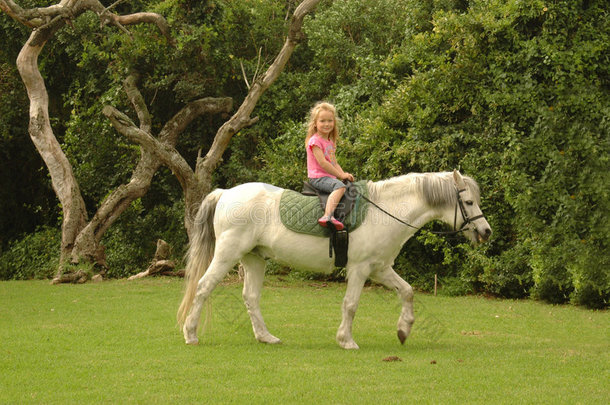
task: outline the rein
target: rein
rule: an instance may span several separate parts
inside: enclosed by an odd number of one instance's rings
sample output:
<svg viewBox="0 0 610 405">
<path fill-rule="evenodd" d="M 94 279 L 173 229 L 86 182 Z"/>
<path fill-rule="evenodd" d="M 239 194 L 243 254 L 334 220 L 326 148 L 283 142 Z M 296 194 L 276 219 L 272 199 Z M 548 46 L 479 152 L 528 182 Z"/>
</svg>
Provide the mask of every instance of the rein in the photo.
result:
<svg viewBox="0 0 610 405">
<path fill-rule="evenodd" d="M 431 233 L 439 235 L 454 235 L 463 231 L 467 225 L 480 218 L 484 218 L 484 215 L 478 215 L 471 218 L 467 215 L 460 193 L 466 191 L 466 189 L 456 189 L 456 196 L 457 196 L 454 214 L 454 223 L 452 231 L 430 231 Z M 385 210 L 358 191 L 358 193 L 363 199 L 371 204 L 381 211 L 395 220 L 409 227 L 417 230 L 421 229 L 410 224 L 404 221 Z M 464 221 L 460 229 L 457 229 L 457 214 L 458 206 Z"/>
</svg>

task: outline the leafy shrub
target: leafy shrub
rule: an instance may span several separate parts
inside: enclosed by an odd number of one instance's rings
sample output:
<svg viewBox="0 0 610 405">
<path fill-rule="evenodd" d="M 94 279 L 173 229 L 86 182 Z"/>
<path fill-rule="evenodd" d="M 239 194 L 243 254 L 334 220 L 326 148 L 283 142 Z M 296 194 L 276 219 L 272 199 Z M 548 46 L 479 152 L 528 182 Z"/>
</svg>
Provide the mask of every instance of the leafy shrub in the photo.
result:
<svg viewBox="0 0 610 405">
<path fill-rule="evenodd" d="M 308 75 L 328 81 L 323 97 L 335 101 L 346 124 L 338 152 L 342 166 L 362 178 L 378 180 L 403 173 L 448 170 L 458 167 L 479 181 L 482 192 L 482 207 L 494 231 L 492 242 L 479 248 L 420 232 L 405 245 L 394 266 L 415 287 L 430 290 L 434 273 L 451 282 L 451 290 L 482 292 L 513 298 L 532 296 L 554 303 L 572 302 L 595 308 L 609 305 L 610 232 L 606 215 L 610 210 L 610 183 L 606 180 L 610 157 L 610 118 L 609 67 L 605 58 L 610 48 L 610 33 L 603 0 L 546 2 L 539 0 L 512 2 L 494 0 L 487 2 L 408 2 L 409 15 L 404 18 L 401 37 L 386 32 L 388 44 L 378 45 L 376 28 L 363 23 L 351 31 L 357 4 L 336 3 L 324 14 L 329 20 L 316 19 L 307 45 L 316 56 Z M 300 166 L 299 121 L 275 139 L 267 149 L 263 176 L 271 177 Z M 366 8 L 387 7 L 385 1 L 370 2 Z M 334 16 L 338 9 L 345 20 L 335 24 Z M 374 51 L 367 46 L 377 44 Z"/>
<path fill-rule="evenodd" d="M 344 124 L 338 156 L 343 167 L 361 179 L 379 180 L 404 173 L 449 170 L 458 167 L 478 181 L 482 191 L 482 207 L 495 233 L 490 242 L 481 248 L 421 231 L 405 245 L 395 263 L 396 270 L 417 288 L 430 290 L 436 273 L 450 293 L 482 292 L 515 298 L 531 296 L 555 303 L 571 302 L 594 308 L 606 308 L 610 301 L 610 231 L 606 214 L 610 211 L 610 183 L 606 180 L 610 161 L 610 66 L 607 62 L 610 40 L 606 0 L 438 1 L 357 0 L 346 2 L 324 2 L 303 24 L 306 37 L 280 77 L 256 106 L 259 123 L 236 134 L 214 179 L 221 186 L 257 180 L 297 189 L 305 177 L 304 122 L 307 111 L 315 101 L 325 99 L 336 103 Z M 71 153 L 86 200 L 99 201 L 116 183 L 124 180 L 136 149 L 110 133 L 106 122 L 96 112 L 105 102 L 128 108 L 120 88 L 124 73 L 135 66 L 142 72 L 142 91 L 146 98 L 156 100 L 150 112 L 164 123 L 184 102 L 211 93 L 242 97 L 245 87 L 240 65 L 251 75 L 259 66 L 259 51 L 265 66 L 283 43 L 285 23 L 279 16 L 291 11 L 292 2 L 258 2 L 255 8 L 248 2 L 207 2 L 182 7 L 181 2 L 153 2 L 179 30 L 176 47 L 168 51 L 162 38 L 152 42 L 147 27 L 134 27 L 134 40 L 126 41 L 121 33 L 104 36 L 90 34 L 87 27 L 98 23 L 92 15 L 78 20 L 72 29 L 58 32 L 59 43 L 44 64 L 50 68 L 67 53 L 84 69 L 70 72 L 75 79 L 56 78 L 47 83 L 57 94 L 68 88 L 64 106 L 66 136 L 62 141 Z M 159 178 L 152 186 L 163 192 L 150 192 L 116 223 L 105 237 L 111 276 L 124 276 L 144 268 L 153 255 L 157 237 L 164 237 L 178 252 L 187 240 L 181 223 L 182 208 L 170 202 L 181 198 L 177 185 Z M 207 118 L 184 134 L 181 147 L 189 161 L 194 161 L 198 149 L 210 144 L 217 122 Z M 2 257 L 4 264 L 12 251 L 27 248 L 18 241 Z M 103 153 L 91 156 L 90 141 Z M 3 268 L 3 277 L 12 278 L 14 271 Z M 99 65 L 108 70 L 109 77 L 99 74 Z"/>
<path fill-rule="evenodd" d="M 59 229 L 48 227 L 43 227 L 37 231 L 11 243 L 5 252 L 0 253 L 0 279 L 5 280 L 13 279 L 17 280 L 40 279 L 45 279 L 53 277 L 58 270 L 60 248 L 61 234 Z"/>
<path fill-rule="evenodd" d="M 183 225 L 184 205 L 181 200 L 172 206 L 157 205 L 149 210 L 144 210 L 140 199 L 134 203 L 106 233 L 102 243 L 106 248 L 108 269 L 107 276 L 112 277 L 126 277 L 144 271 L 154 256 L 157 239 L 163 239 L 172 247 L 171 258 L 180 263 L 184 255 L 188 239 Z"/>
<path fill-rule="evenodd" d="M 459 277 L 448 277 L 443 279 L 439 280 L 439 285 L 438 290 L 440 295 L 455 296 L 459 296 L 469 294 L 473 292 L 472 286 L 468 281 L 463 279 Z"/>
</svg>

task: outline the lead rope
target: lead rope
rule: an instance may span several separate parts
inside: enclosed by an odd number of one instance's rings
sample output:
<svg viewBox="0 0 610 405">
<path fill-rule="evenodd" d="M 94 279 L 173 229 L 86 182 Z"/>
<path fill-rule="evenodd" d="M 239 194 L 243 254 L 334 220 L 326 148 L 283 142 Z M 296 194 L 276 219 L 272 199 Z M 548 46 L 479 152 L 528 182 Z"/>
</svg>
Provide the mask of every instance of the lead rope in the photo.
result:
<svg viewBox="0 0 610 405">
<path fill-rule="evenodd" d="M 464 217 L 465 221 L 462 227 L 458 230 L 456 229 L 457 221 L 457 216 L 458 202 L 456 201 L 454 216 L 454 231 L 430 231 L 431 233 L 439 235 L 454 235 L 460 233 L 464 228 L 470 221 L 465 218 Z M 357 193 L 366 201 L 370 203 L 382 212 L 399 222 L 407 226 L 417 230 L 421 229 L 410 224 L 404 221 L 385 210 L 362 194 L 359 190 Z M 458 192 L 458 201 L 459 199 L 459 190 Z M 483 217 L 479 216 L 475 218 Z M 465 215 L 462 213 L 463 217 Z"/>
<path fill-rule="evenodd" d="M 405 225 L 414 229 L 418 230 L 421 228 L 418 228 L 398 218 L 382 208 L 378 205 L 369 199 L 365 196 L 359 191 L 356 192 L 366 201 L 370 203 L 378 209 L 387 215 L 399 222 Z"/>
</svg>

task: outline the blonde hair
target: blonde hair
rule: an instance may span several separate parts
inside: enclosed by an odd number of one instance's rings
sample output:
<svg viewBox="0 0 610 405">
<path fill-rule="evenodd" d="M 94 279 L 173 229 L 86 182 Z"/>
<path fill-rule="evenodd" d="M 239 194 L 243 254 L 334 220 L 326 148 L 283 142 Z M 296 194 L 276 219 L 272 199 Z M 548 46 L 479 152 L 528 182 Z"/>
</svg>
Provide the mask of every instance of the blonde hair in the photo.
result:
<svg viewBox="0 0 610 405">
<path fill-rule="evenodd" d="M 334 117 L 334 126 L 328 138 L 336 145 L 337 141 L 339 137 L 339 128 L 340 120 L 337 116 L 336 110 L 335 106 L 330 103 L 326 102 L 317 102 L 314 106 L 310 111 L 307 133 L 305 141 L 306 146 L 311 137 L 317 132 L 316 124 L 319 114 L 323 111 L 327 111 L 332 113 Z"/>
</svg>

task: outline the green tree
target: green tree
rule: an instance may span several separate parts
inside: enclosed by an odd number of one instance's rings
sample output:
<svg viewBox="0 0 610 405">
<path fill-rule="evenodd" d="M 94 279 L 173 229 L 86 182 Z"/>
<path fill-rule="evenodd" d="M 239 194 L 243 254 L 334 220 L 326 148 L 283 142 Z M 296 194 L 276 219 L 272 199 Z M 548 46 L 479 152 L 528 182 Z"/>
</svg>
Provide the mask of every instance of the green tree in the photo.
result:
<svg viewBox="0 0 610 405">
<path fill-rule="evenodd" d="M 217 167 L 232 136 L 243 128 L 254 124 L 259 119 L 249 117 L 259 98 L 280 74 L 298 42 L 303 19 L 317 4 L 319 0 L 306 0 L 293 10 L 291 4 L 257 2 L 247 6 L 232 2 L 217 12 L 218 3 L 207 2 L 196 7 L 187 2 L 147 2 L 146 6 L 154 12 L 139 13 L 140 4 L 119 5 L 114 3 L 106 9 L 100 2 L 74 2 L 25 10 L 11 0 L 0 1 L 0 8 L 17 22 L 34 29 L 19 54 L 17 65 L 30 98 L 30 135 L 49 170 L 53 186 L 63 209 L 59 281 L 64 279 L 61 274 L 67 263 L 88 262 L 106 269 L 106 256 L 101 240 L 106 231 L 131 204 L 145 195 L 158 168 L 165 163 L 178 179 L 185 196 L 185 228 L 189 231 L 193 211 L 213 185 L 211 175 Z M 253 35 L 249 38 L 261 45 L 257 52 L 257 70 L 246 91 L 239 93 L 240 87 L 233 84 L 239 79 L 232 71 L 236 65 L 225 66 L 224 59 L 235 59 L 235 55 L 223 53 L 227 46 L 213 47 L 223 29 L 245 22 L 240 15 L 252 15 L 251 21 L 258 21 L 256 35 L 263 36 L 288 29 L 288 35 L 283 43 L 272 38 L 260 41 Z M 72 75 L 70 81 L 49 79 L 50 83 L 70 84 L 55 94 L 66 97 L 60 110 L 70 118 L 60 126 L 66 128 L 59 143 L 50 120 L 50 97 L 37 60 L 45 44 L 56 36 L 63 45 L 60 61 L 64 63 L 75 60 L 83 70 L 67 69 Z M 207 112 L 230 112 L 233 103 L 230 98 L 206 97 L 202 95 L 225 91 L 241 95 L 241 105 L 234 114 L 215 131 L 203 131 L 214 135 L 202 144 L 209 152 L 202 158 L 196 151 L 194 169 L 175 147 L 178 137 L 195 118 Z M 94 202 L 103 201 L 89 214 L 79 178 L 88 186 L 86 193 Z M 100 109 L 120 134 L 140 146 L 134 147 L 112 132 L 99 114 Z M 138 124 L 111 104 L 124 108 L 131 105 L 137 116 Z M 281 10 L 281 17 L 293 15 L 290 21 L 273 17 L 280 24 L 269 24 L 269 19 Z M 169 15 L 177 40 L 172 35 L 170 26 L 161 13 Z M 274 61 L 259 60 L 277 49 Z M 73 30 L 61 30 L 68 19 Z M 110 30 L 109 25 L 119 29 L 118 34 Z M 197 139 L 197 148 L 201 152 L 202 142 Z M 144 25 L 131 26 L 150 22 L 152 29 Z M 242 58 L 238 63 L 245 74 Z M 102 30 L 95 25 L 100 19 Z M 116 13 L 108 9 L 117 6 Z"/>
<path fill-rule="evenodd" d="M 399 260 L 405 276 L 427 281 L 435 273 L 466 291 L 478 291 L 513 297 L 535 296 L 555 303 L 570 300 L 596 308 L 609 305 L 609 233 L 606 217 L 608 210 L 608 182 L 604 180 L 610 155 L 608 69 L 609 26 L 603 1 L 558 1 L 551 4 L 534 0 L 517 2 L 494 1 L 478 2 L 450 1 L 428 2 L 404 1 L 410 13 L 398 31 L 407 35 L 390 36 L 385 46 L 377 45 L 376 25 L 363 25 L 353 44 L 341 36 L 341 27 L 350 27 L 350 17 L 338 23 L 331 18 L 316 20 L 317 43 L 308 42 L 316 57 L 308 76 L 321 78 L 327 91 L 319 96 L 336 102 L 345 122 L 341 151 L 342 166 L 358 168 L 358 176 L 375 180 L 411 171 L 437 171 L 460 167 L 481 183 L 484 209 L 495 232 L 492 242 L 481 250 L 423 231 L 406 245 Z M 304 174 L 302 146 L 303 120 L 296 118 L 266 149 L 264 178 L 295 188 Z M 376 45 L 363 53 L 378 62 L 367 65 L 366 58 L 350 58 L 368 42 Z M 365 7 L 374 8 L 386 2 L 367 2 Z M 343 3 L 332 7 L 360 7 Z"/>
</svg>

